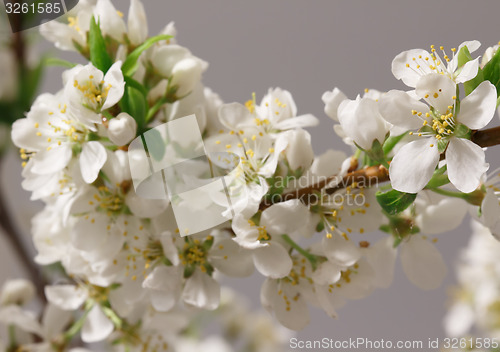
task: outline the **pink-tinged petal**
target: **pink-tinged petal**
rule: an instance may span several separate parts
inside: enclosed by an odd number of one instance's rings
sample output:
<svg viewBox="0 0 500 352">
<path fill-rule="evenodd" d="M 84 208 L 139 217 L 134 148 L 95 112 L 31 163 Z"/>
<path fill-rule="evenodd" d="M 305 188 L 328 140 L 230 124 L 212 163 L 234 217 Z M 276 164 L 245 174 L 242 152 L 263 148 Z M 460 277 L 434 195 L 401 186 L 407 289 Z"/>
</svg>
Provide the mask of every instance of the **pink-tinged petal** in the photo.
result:
<svg viewBox="0 0 500 352">
<path fill-rule="evenodd" d="M 45 286 L 45 294 L 49 302 L 58 307 L 64 310 L 76 310 L 84 303 L 87 298 L 87 292 L 81 288 L 77 286 L 71 285 L 56 285 L 52 286 Z"/>
<path fill-rule="evenodd" d="M 263 275 L 270 278 L 282 278 L 288 275 L 293 267 L 293 263 L 286 249 L 279 243 L 273 241 L 267 242 L 269 246 L 258 248 L 253 251 L 254 263 L 257 270 Z"/>
<path fill-rule="evenodd" d="M 424 99 L 440 113 L 445 115 L 449 109 L 448 107 L 454 105 L 455 101 L 453 98 L 456 94 L 456 86 L 455 82 L 445 75 L 436 73 L 432 73 L 424 76 L 419 80 L 416 86 L 415 92 L 419 97 Z"/>
<path fill-rule="evenodd" d="M 416 193 L 423 189 L 432 177 L 435 168 L 439 161 L 439 153 L 436 142 L 428 138 L 423 138 L 418 140 L 411 142 L 404 146 L 397 152 L 390 165 L 389 170 L 392 187 L 398 191 L 410 193 Z"/>
<path fill-rule="evenodd" d="M 65 168 L 68 164 L 71 159 L 72 155 L 72 151 L 69 145 L 65 144 L 60 145 L 62 146 L 57 146 L 49 150 L 44 150 L 37 153 L 32 159 L 34 163 L 32 170 L 33 173 L 43 175 L 54 173 L 59 171 Z"/>
<path fill-rule="evenodd" d="M 427 51 L 420 49 L 414 49 L 412 50 L 404 51 L 395 57 L 392 63 L 392 72 L 395 77 L 402 80 L 407 86 L 411 87 L 415 87 L 420 77 L 426 74 L 431 72 L 430 68 L 426 65 L 421 65 L 421 67 L 417 69 L 416 66 L 417 66 L 416 59 L 414 62 L 413 58 L 417 59 L 421 56 L 423 58 L 431 56 Z M 407 67 L 408 64 L 411 67 Z"/>
<path fill-rule="evenodd" d="M 485 127 L 493 118 L 496 110 L 497 96 L 496 88 L 488 81 L 484 81 L 471 93 L 460 102 L 460 111 L 458 117 L 458 121 L 463 124 L 472 129 L 479 129 Z"/>
<path fill-rule="evenodd" d="M 415 235 L 410 238 L 408 242 L 401 244 L 401 261 L 403 269 L 406 275 L 411 282 L 418 287 L 424 290 L 429 290 L 438 288 L 446 275 L 447 269 L 443 259 L 440 253 L 433 244 L 419 236 Z"/>
<path fill-rule="evenodd" d="M 468 140 L 460 138 L 451 138 L 446 152 L 446 156 L 448 176 L 452 184 L 459 190 L 465 193 L 469 193 L 475 190 L 480 184 L 481 178 L 489 168 L 489 164 L 485 162 L 485 154 L 482 148 L 476 144 Z"/>
<path fill-rule="evenodd" d="M 81 337 L 84 342 L 89 343 L 101 341 L 105 339 L 112 333 L 114 329 L 114 325 L 104 313 L 99 305 L 95 305 L 91 310 L 82 328 L 81 333 Z"/>
<path fill-rule="evenodd" d="M 220 285 L 213 278 L 199 270 L 195 270 L 192 276 L 186 281 L 182 296 L 185 303 L 195 307 L 210 310 L 214 310 L 219 306 L 220 298 Z"/>
<path fill-rule="evenodd" d="M 337 88 L 335 88 L 331 91 L 328 91 L 323 94 L 322 99 L 325 105 L 324 110 L 327 116 L 333 120 L 338 122 L 337 111 L 339 106 L 343 100 L 347 99 L 347 96 L 341 91 Z"/>
<path fill-rule="evenodd" d="M 103 145 L 96 141 L 91 141 L 83 145 L 82 152 L 80 156 L 80 166 L 83 179 L 85 182 L 90 184 L 96 180 L 99 172 L 105 163 L 107 159 L 107 155 L 106 150 Z"/>
<path fill-rule="evenodd" d="M 413 98 L 407 92 L 396 90 L 392 90 L 384 94 L 383 94 L 379 101 L 379 109 L 380 113 L 385 120 L 396 126 L 404 128 L 407 130 L 419 129 L 422 125 L 425 118 L 425 113 L 429 111 L 429 107 L 425 104 Z M 422 114 L 420 115 L 414 114 L 413 111 L 415 111 Z"/>
<path fill-rule="evenodd" d="M 476 60 L 472 60 L 466 63 L 461 69 L 459 73 L 456 77 L 455 80 L 456 83 L 463 83 L 468 81 L 476 77 L 478 73 L 479 65 L 479 58 L 474 59 Z"/>
</svg>

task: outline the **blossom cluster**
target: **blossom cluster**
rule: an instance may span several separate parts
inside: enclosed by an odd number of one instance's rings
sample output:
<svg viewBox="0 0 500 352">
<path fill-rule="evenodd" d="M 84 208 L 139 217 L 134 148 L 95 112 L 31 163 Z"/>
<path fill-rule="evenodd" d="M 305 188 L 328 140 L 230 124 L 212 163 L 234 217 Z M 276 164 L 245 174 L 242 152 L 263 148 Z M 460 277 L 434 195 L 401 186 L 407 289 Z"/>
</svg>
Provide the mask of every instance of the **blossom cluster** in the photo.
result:
<svg viewBox="0 0 500 352">
<path fill-rule="evenodd" d="M 337 88 L 323 94 L 326 115 L 335 121 L 334 131 L 348 145 L 352 155 L 333 149 L 315 157 L 311 144 L 311 135 L 303 128 L 315 126 L 319 119 L 309 114 L 299 115 L 291 93 L 274 87 L 258 102 L 255 94 L 245 103 L 223 103 L 219 96 L 201 83 L 202 75 L 209 65 L 176 42 L 176 27 L 170 22 L 159 35 L 148 38 L 146 18 L 141 0 L 131 0 L 127 23 L 109 0 L 82 1 L 66 24 L 54 21 L 42 25 L 41 34 L 61 49 L 77 51 L 90 62 L 85 65 L 68 64 L 59 93 L 39 95 L 26 116 L 13 124 L 12 137 L 23 161 L 23 187 L 45 206 L 32 220 L 33 241 L 37 251 L 35 261 L 40 265 L 60 265 L 65 278 L 44 288 L 49 305 L 43 320 L 57 319 L 58 325 L 41 327 L 11 304 L 1 321 L 41 337 L 34 350 L 65 350 L 78 334 L 85 343 L 106 342 L 116 351 L 155 351 L 175 344 L 191 315 L 199 309 L 212 311 L 221 306 L 221 276 L 249 277 L 255 270 L 265 278 L 261 290 L 261 304 L 286 328 L 299 331 L 310 322 L 309 306 L 319 307 L 332 317 L 351 300 L 364 299 L 376 289 L 390 287 L 398 254 L 406 277 L 420 289 L 438 288 L 446 274 L 446 266 L 435 244 L 437 234 L 455 229 L 469 212 L 498 236 L 500 223 L 498 175 L 485 176 L 488 169 L 483 148 L 473 141 L 474 133 L 492 121 L 498 102 L 494 66 L 500 64 L 500 57 L 492 47 L 481 63 L 470 55 L 481 45 L 476 41 L 464 42 L 448 56 L 443 48 L 417 49 L 398 54 L 392 64 L 393 74 L 411 89 L 382 92 L 371 90 L 351 101 Z M 238 186 L 230 185 L 232 205 L 223 224 L 189 235 L 177 226 L 175 209 L 179 204 L 195 208 L 198 217 L 190 219 L 194 224 L 203 221 L 205 205 L 184 196 L 152 199 L 143 197 L 133 182 L 133 175 L 150 164 L 156 150 L 134 154 L 130 142 L 159 126 L 194 114 L 209 158 L 184 161 L 184 166 L 173 171 L 175 179 L 201 186 L 207 183 L 207 169 L 220 175 L 237 174 Z M 195 148 L 179 136 L 161 136 L 160 145 L 169 142 L 178 153 Z M 229 171 L 214 156 L 229 152 L 237 161 Z M 386 234 L 378 241 L 369 236 L 379 229 Z"/>
</svg>

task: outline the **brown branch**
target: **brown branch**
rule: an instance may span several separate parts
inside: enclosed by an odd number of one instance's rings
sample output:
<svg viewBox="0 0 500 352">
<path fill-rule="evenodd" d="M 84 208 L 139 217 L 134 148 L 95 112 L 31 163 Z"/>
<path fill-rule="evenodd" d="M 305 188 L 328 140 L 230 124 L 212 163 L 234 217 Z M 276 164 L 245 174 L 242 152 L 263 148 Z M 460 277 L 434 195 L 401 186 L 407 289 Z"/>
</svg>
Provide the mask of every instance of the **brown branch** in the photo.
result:
<svg viewBox="0 0 500 352">
<path fill-rule="evenodd" d="M 482 130 L 475 131 L 472 133 L 471 140 L 475 143 L 482 147 L 490 147 L 496 145 L 500 145 L 500 127 L 493 128 Z"/>
<path fill-rule="evenodd" d="M 2 189 L 0 188 L 0 227 L 3 233 L 4 237 L 10 245 L 16 256 L 24 267 L 30 279 L 35 286 L 37 294 L 42 302 L 46 302 L 44 291 L 45 282 L 42 273 L 23 243 L 23 235 L 20 233 L 12 220 L 13 218 L 8 209 Z M 0 172 L 2 165 L 2 159 L 0 156 Z"/>
<path fill-rule="evenodd" d="M 357 166 L 357 160 L 353 158 L 356 162 L 352 164 L 348 172 L 338 184 L 334 187 L 323 189 L 339 176 L 335 175 L 331 176 L 313 185 L 282 194 L 276 201 L 270 201 L 267 199 L 261 202 L 259 209 L 263 210 L 269 207 L 274 203 L 281 202 L 293 199 L 299 199 L 307 205 L 317 200 L 321 193 L 330 195 L 341 189 L 349 187 L 356 183 L 366 187 L 372 186 L 378 183 L 386 182 L 390 180 L 388 170 L 381 165 L 378 165 L 356 170 Z M 481 147 L 488 147 L 496 145 L 500 145 L 500 127 L 493 128 L 477 131 L 473 131 L 471 138 L 472 141 Z"/>
</svg>

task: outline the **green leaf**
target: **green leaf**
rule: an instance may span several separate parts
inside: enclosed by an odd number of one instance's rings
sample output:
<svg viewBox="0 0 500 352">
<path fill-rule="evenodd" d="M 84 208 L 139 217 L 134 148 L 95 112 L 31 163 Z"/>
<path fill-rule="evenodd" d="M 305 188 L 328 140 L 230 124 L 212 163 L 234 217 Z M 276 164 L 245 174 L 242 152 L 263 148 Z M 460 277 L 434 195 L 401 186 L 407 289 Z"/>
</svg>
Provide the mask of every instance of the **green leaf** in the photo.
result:
<svg viewBox="0 0 500 352">
<path fill-rule="evenodd" d="M 407 133 L 406 132 L 402 134 L 397 136 L 392 137 L 388 137 L 386 141 L 384 143 L 382 149 L 385 155 L 386 155 L 393 150 L 394 147 L 405 137 Z"/>
<path fill-rule="evenodd" d="M 484 78 L 484 80 L 487 80 L 491 82 L 497 89 L 497 95 L 500 95 L 500 50 L 497 50 L 497 51 L 493 57 L 484 67 L 482 71 Z"/>
<path fill-rule="evenodd" d="M 135 120 L 137 122 L 139 135 L 144 130 L 145 126 L 147 111 L 148 107 L 146 97 L 142 93 L 142 92 L 130 85 L 126 85 L 124 94 L 120 102 L 120 106 L 122 110 L 132 116 Z"/>
<path fill-rule="evenodd" d="M 124 75 L 129 76 L 133 75 L 137 69 L 138 65 L 138 61 L 141 54 L 155 43 L 162 40 L 167 40 L 173 37 L 170 35 L 159 35 L 150 38 L 147 40 L 128 55 L 122 66 L 122 71 Z"/>
<path fill-rule="evenodd" d="M 94 66 L 105 73 L 106 73 L 111 66 L 113 62 L 107 51 L 106 44 L 101 32 L 100 23 L 96 23 L 95 18 L 92 16 L 90 23 L 89 35 L 88 39 L 89 43 L 90 56 L 90 60 Z"/>
<path fill-rule="evenodd" d="M 396 190 L 392 190 L 385 193 L 378 191 L 376 195 L 376 199 L 381 206 L 387 213 L 391 215 L 395 215 L 403 211 L 407 208 L 413 203 L 416 198 L 417 194 L 409 193 L 404 193 Z"/>
<path fill-rule="evenodd" d="M 147 151 L 151 157 L 158 161 L 162 160 L 165 153 L 166 148 L 166 144 L 161 135 L 159 131 L 155 129 L 149 129 L 143 136 Z"/>
<path fill-rule="evenodd" d="M 45 65 L 48 66 L 58 66 L 68 68 L 72 68 L 76 66 L 76 64 L 70 62 L 59 58 L 51 57 L 49 57 L 45 59 Z"/>
<path fill-rule="evenodd" d="M 484 81 L 483 71 L 479 68 L 476 77 L 464 83 L 465 94 L 468 95 L 482 82 Z M 463 46 L 460 50 L 457 57 L 459 70 L 468 62 L 472 60 L 472 58 L 467 46 Z"/>
</svg>

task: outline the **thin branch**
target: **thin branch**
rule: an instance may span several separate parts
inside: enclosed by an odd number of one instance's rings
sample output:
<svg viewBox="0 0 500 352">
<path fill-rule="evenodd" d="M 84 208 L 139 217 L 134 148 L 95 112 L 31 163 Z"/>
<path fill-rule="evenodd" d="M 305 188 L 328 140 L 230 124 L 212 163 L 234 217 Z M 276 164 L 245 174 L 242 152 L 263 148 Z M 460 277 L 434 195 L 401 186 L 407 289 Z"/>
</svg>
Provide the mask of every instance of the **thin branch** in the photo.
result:
<svg viewBox="0 0 500 352">
<path fill-rule="evenodd" d="M 12 220 L 13 218 L 9 211 L 2 188 L 0 186 L 0 227 L 5 238 L 10 245 L 16 256 L 24 267 L 30 279 L 36 287 L 37 294 L 41 301 L 45 302 L 44 288 L 45 284 L 40 268 L 37 266 L 29 252 L 23 243 L 23 235 L 18 230 Z M 0 156 L 0 172 L 2 167 L 2 159 Z"/>
<path fill-rule="evenodd" d="M 383 165 L 378 165 L 364 168 L 356 171 L 357 165 L 357 160 L 353 158 L 356 162 L 352 164 L 348 172 L 336 186 L 330 188 L 324 189 L 327 185 L 336 179 L 339 175 L 334 175 L 322 180 L 314 185 L 288 192 L 280 196 L 277 202 L 282 202 L 293 199 L 299 199 L 306 204 L 316 201 L 322 192 L 330 195 L 341 189 L 352 186 L 355 183 L 362 185 L 365 187 L 389 181 L 390 180 L 388 170 Z M 473 131 L 471 138 L 472 141 L 481 147 L 490 147 L 496 145 L 500 145 L 500 127 L 493 128 L 477 131 Z M 263 210 L 275 203 L 264 200 L 260 205 L 259 209 Z"/>
</svg>

